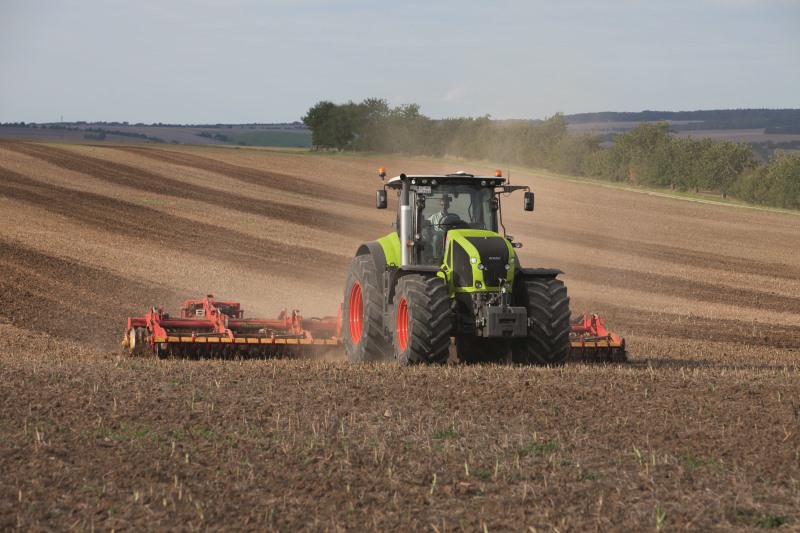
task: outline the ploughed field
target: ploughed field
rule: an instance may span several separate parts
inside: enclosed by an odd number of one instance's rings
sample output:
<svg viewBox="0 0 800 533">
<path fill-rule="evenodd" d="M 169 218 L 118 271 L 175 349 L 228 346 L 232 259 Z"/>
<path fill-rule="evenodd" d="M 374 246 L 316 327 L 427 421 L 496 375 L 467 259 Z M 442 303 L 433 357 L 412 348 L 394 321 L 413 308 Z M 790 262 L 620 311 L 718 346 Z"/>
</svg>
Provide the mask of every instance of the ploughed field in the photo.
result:
<svg viewBox="0 0 800 533">
<path fill-rule="evenodd" d="M 622 366 L 569 364 L 559 368 L 483 366 L 397 367 L 392 364 L 352 366 L 338 352 L 300 360 L 163 360 L 122 355 L 119 346 L 126 319 L 158 304 L 176 313 L 182 300 L 206 295 L 242 302 L 247 316 L 275 317 L 283 309 L 297 307 L 305 317 L 336 314 L 349 261 L 358 244 L 392 232 L 394 196 L 387 212 L 373 209 L 378 166 L 386 166 L 390 174 L 465 171 L 487 174 L 495 169 L 480 164 L 188 146 L 60 144 L 0 141 L 0 473 L 0 529 L 275 529 L 586 530 L 800 528 L 800 215 L 669 198 L 661 195 L 551 178 L 512 169 L 512 184 L 529 184 L 536 193 L 536 211 L 524 213 L 520 194 L 503 199 L 504 226 L 524 247 L 518 250 L 524 266 L 561 267 L 575 314 L 588 309 L 603 315 L 609 328 L 627 337 L 630 361 Z"/>
</svg>

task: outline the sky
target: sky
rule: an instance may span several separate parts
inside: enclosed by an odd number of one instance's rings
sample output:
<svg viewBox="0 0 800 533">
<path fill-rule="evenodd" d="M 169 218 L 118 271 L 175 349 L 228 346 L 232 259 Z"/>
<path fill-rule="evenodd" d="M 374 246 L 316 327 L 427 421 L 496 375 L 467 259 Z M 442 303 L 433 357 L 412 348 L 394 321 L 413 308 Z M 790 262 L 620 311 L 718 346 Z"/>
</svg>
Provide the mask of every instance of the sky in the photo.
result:
<svg viewBox="0 0 800 533">
<path fill-rule="evenodd" d="M 273 123 L 298 121 L 315 104 L 324 100 L 341 103 L 381 97 L 392 106 L 419 104 L 421 113 L 434 119 L 491 115 L 495 119 L 542 119 L 561 113 L 658 110 L 673 111 L 748 108 L 800 108 L 800 0 L 402 0 L 0 0 L 0 122 L 116 121 L 181 124 L 230 123 Z"/>
</svg>

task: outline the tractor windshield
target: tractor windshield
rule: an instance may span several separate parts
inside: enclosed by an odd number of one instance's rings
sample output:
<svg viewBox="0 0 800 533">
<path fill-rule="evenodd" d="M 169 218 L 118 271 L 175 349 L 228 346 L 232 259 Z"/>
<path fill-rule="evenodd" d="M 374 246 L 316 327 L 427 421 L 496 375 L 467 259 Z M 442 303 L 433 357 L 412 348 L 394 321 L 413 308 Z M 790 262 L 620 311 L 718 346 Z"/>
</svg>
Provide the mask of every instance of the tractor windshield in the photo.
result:
<svg viewBox="0 0 800 533">
<path fill-rule="evenodd" d="M 497 220 L 496 213 L 492 208 L 493 189 L 465 184 L 443 184 L 429 192 L 416 192 L 417 217 L 416 215 L 417 233 L 423 242 L 422 255 L 418 260 L 422 263 L 439 264 L 443 258 L 445 235 L 450 229 L 476 229 L 497 231 Z"/>
<path fill-rule="evenodd" d="M 425 204 L 421 213 L 424 227 L 426 221 L 433 225 L 440 223 L 440 219 L 444 219 L 448 222 L 464 221 L 462 228 L 483 229 L 497 232 L 496 219 L 491 207 L 492 189 L 463 185 L 452 185 L 438 187 L 431 194 L 419 195 L 425 197 Z"/>
</svg>

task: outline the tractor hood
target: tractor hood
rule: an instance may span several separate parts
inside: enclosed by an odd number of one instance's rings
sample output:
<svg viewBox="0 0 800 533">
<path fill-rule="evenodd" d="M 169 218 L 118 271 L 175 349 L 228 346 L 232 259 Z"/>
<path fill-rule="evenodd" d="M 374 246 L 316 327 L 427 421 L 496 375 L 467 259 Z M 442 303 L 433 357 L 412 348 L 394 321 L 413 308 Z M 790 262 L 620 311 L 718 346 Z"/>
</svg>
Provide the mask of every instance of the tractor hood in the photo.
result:
<svg viewBox="0 0 800 533">
<path fill-rule="evenodd" d="M 445 247 L 446 251 L 443 269 L 450 274 L 450 292 L 470 292 L 490 290 L 500 290 L 505 284 L 509 290 L 513 285 L 516 258 L 511 242 L 494 232 L 482 230 L 461 229 L 448 231 Z"/>
</svg>

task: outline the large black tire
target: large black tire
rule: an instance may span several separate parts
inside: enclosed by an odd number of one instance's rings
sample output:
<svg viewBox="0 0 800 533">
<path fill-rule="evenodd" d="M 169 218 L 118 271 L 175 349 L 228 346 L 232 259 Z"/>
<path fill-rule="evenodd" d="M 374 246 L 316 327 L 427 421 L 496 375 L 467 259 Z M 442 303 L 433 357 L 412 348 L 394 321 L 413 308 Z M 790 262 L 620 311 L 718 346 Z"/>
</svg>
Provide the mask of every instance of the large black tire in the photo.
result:
<svg viewBox="0 0 800 533">
<path fill-rule="evenodd" d="M 378 276 L 372 257 L 367 255 L 353 257 L 345 283 L 342 313 L 342 333 L 347 357 L 352 362 L 378 361 L 390 358 L 392 354 L 392 347 L 383 334 L 383 298 L 382 289 L 378 285 Z"/>
<path fill-rule="evenodd" d="M 508 363 L 509 345 L 507 340 L 500 338 L 488 338 L 468 336 L 460 336 L 456 338 L 456 350 L 457 356 L 460 362 L 468 364 L 489 363 Z"/>
<path fill-rule="evenodd" d="M 569 355 L 570 343 L 569 336 L 571 331 L 569 300 L 566 287 L 562 281 L 554 278 L 535 278 L 524 280 L 517 294 L 517 304 L 526 307 L 529 319 L 528 338 L 513 342 L 512 351 L 513 361 L 517 363 L 555 366 L 563 364 Z"/>
<path fill-rule="evenodd" d="M 444 280 L 436 276 L 428 276 L 412 274 L 402 277 L 397 284 L 395 295 L 394 353 L 396 361 L 401 365 L 421 363 L 442 364 L 446 362 L 449 356 L 450 337 L 452 330 L 449 295 Z"/>
</svg>

